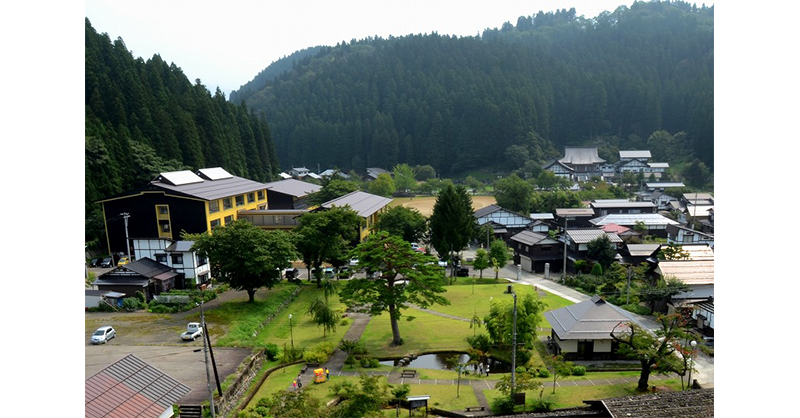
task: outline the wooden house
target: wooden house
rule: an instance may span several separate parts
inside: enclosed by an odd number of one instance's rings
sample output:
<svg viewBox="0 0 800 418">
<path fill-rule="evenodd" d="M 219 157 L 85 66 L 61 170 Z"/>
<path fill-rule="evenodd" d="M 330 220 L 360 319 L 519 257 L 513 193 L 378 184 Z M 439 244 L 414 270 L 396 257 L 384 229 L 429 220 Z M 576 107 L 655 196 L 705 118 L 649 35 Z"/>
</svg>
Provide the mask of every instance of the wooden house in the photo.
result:
<svg viewBox="0 0 800 418">
<path fill-rule="evenodd" d="M 549 272 L 561 272 L 563 263 L 563 244 L 560 242 L 551 238 L 546 234 L 542 234 L 526 230 L 524 230 L 510 237 L 510 245 L 514 252 L 514 264 L 520 265 L 522 269 L 528 272 L 542 273 L 545 272 L 545 265 L 549 264 Z"/>
</svg>

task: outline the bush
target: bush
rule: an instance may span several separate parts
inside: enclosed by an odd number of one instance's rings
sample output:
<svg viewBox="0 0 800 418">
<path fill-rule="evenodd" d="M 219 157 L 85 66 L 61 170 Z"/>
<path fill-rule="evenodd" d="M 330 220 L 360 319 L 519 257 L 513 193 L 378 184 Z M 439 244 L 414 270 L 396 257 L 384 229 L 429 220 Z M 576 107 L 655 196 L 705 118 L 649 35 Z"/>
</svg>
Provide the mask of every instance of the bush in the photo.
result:
<svg viewBox="0 0 800 418">
<path fill-rule="evenodd" d="M 592 268 L 590 274 L 596 276 L 602 276 L 603 274 L 603 270 L 602 266 L 598 263 L 595 263 Z"/>
<path fill-rule="evenodd" d="M 340 324 L 342 326 L 347 326 L 349 323 L 349 319 L 347 318 L 342 318 Z"/>
<path fill-rule="evenodd" d="M 137 298 L 123 298 L 122 309 L 126 311 L 132 312 L 141 309 L 146 305 Z"/>
<path fill-rule="evenodd" d="M 586 367 L 584 366 L 577 365 L 572 368 L 572 375 L 578 376 L 582 376 L 585 375 L 586 371 Z"/>
<path fill-rule="evenodd" d="M 355 364 L 356 362 L 356 361 L 355 357 L 351 355 L 352 356 L 348 356 L 344 362 L 344 364 L 351 366 Z"/>
<path fill-rule="evenodd" d="M 267 343 L 265 349 L 265 353 L 269 361 L 275 361 L 279 352 L 279 348 L 276 344 L 272 343 Z"/>
<path fill-rule="evenodd" d="M 380 362 L 377 359 L 369 357 L 362 357 L 360 360 L 360 366 L 364 368 L 376 368 L 380 366 Z"/>
<path fill-rule="evenodd" d="M 507 396 L 502 396 L 494 399 L 491 403 L 491 407 L 492 413 L 500 415 L 506 415 L 514 413 L 514 402 L 512 398 Z"/>
<path fill-rule="evenodd" d="M 538 377 L 542 378 L 546 378 L 550 377 L 550 372 L 546 369 L 541 369 L 538 374 Z"/>
<path fill-rule="evenodd" d="M 534 400 L 532 403 L 532 407 L 534 412 L 548 412 L 552 410 L 553 408 L 553 402 L 539 399 L 540 400 Z"/>
<path fill-rule="evenodd" d="M 652 310 L 650 308 L 636 304 L 629 304 L 620 306 L 624 309 L 637 314 L 642 315 L 650 315 L 652 314 Z"/>
</svg>

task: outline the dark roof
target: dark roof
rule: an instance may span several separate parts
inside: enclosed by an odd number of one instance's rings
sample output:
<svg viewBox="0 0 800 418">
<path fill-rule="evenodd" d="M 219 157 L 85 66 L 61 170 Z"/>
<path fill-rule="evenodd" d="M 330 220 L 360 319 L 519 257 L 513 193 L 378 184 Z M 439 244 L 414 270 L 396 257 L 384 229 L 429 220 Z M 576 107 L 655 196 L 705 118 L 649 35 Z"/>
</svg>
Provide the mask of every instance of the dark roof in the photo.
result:
<svg viewBox="0 0 800 418">
<path fill-rule="evenodd" d="M 257 191 L 265 189 L 265 184 L 240 177 L 232 176 L 233 177 L 216 180 L 204 180 L 201 182 L 186 184 L 176 186 L 159 180 L 158 178 L 149 184 L 157 188 L 169 190 L 205 200 L 214 200 Z"/>
<path fill-rule="evenodd" d="M 534 232 L 528 230 L 524 230 L 515 235 L 511 237 L 511 240 L 519 242 L 528 245 L 535 245 L 544 241 L 549 241 L 545 243 L 558 243 L 551 239 L 546 235 Z"/>
<path fill-rule="evenodd" d="M 144 258 L 134 261 L 119 268 L 128 270 L 145 277 L 152 278 L 162 273 L 172 271 L 170 267 L 160 263 L 145 256 Z"/>
<path fill-rule="evenodd" d="M 619 323 L 636 322 L 634 318 L 623 310 L 595 295 L 592 299 L 543 313 L 545 318 L 551 325 L 553 330 L 560 339 L 611 339 L 610 333 Z"/>
<path fill-rule="evenodd" d="M 611 417 L 642 418 L 648 417 L 671 418 L 686 417 L 701 418 L 714 416 L 714 388 L 704 389 L 680 391 L 667 391 L 637 395 L 633 395 L 616 398 L 605 399 L 598 401 L 584 401 L 590 404 L 601 404 Z"/>
<path fill-rule="evenodd" d="M 475 211 L 474 212 L 474 216 L 475 218 L 479 218 L 503 209 L 503 208 L 499 206 L 494 204 L 489 204 L 491 205 L 486 206 Z"/>
<path fill-rule="evenodd" d="M 264 184 L 268 190 L 277 192 L 295 197 L 302 197 L 321 190 L 322 186 L 294 179 L 287 179 Z"/>
<path fill-rule="evenodd" d="M 113 416 L 118 417 L 157 417 L 183 397 L 189 393 L 191 389 L 146 363 L 135 356 L 131 354 L 85 380 L 85 416 L 88 418 Z"/>
</svg>

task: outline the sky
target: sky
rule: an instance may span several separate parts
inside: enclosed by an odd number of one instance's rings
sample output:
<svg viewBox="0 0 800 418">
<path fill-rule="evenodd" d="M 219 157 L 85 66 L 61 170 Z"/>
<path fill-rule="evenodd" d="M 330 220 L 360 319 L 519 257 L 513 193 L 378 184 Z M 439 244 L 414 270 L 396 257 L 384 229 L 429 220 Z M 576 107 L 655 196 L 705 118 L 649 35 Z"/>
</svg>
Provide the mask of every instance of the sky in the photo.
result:
<svg viewBox="0 0 800 418">
<path fill-rule="evenodd" d="M 612 11 L 621 5 L 631 6 L 633 0 L 558 0 L 426 1 L 417 0 L 395 1 L 356 0 L 344 1 L 240 1 L 226 2 L 201 0 L 192 2 L 156 0 L 118 1 L 85 0 L 85 15 L 99 33 L 107 33 L 112 40 L 121 37 L 134 56 L 148 59 L 157 54 L 180 67 L 192 83 L 197 77 L 212 92 L 218 87 L 227 95 L 249 81 L 273 62 L 298 50 L 319 45 L 333 46 L 340 42 L 375 36 L 383 37 L 436 32 L 442 35 L 472 36 L 482 33 L 484 29 L 499 27 L 506 21 L 516 25 L 517 17 L 575 7 L 577 14 L 592 18 L 605 10 Z"/>
</svg>

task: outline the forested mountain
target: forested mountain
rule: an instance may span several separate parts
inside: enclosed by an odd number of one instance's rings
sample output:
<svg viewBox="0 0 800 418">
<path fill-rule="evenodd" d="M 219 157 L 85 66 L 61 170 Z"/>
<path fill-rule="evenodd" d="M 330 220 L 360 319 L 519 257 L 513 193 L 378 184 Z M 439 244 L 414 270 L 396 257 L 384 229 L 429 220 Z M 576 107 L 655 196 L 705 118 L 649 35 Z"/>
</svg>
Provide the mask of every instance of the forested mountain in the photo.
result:
<svg viewBox="0 0 800 418">
<path fill-rule="evenodd" d="M 564 145 L 600 145 L 602 155 L 613 155 L 613 149 L 652 149 L 656 162 L 668 157 L 647 141 L 654 131 L 666 130 L 680 139 L 670 148 L 670 157 L 687 161 L 696 158 L 713 168 L 713 32 L 713 9 L 683 2 L 639 2 L 590 19 L 575 15 L 575 9 L 519 17 L 515 26 L 509 22 L 474 37 L 441 36 L 437 34 L 365 39 L 322 48 L 318 53 L 299 60 L 292 69 L 267 82 L 244 101 L 250 109 L 267 111 L 278 154 L 285 166 L 336 166 L 345 170 L 375 166 L 389 168 L 398 163 L 433 166 L 446 177 L 478 168 L 490 167 L 514 169 L 527 160 L 539 163 L 562 156 Z"/>
<path fill-rule="evenodd" d="M 132 56 L 120 38 L 112 42 L 106 33 L 98 34 L 86 18 L 85 27 L 85 191 L 86 241 L 98 238 L 103 230 L 102 213 L 94 201 L 143 185 L 157 176 L 158 172 L 220 166 L 235 175 L 266 182 L 275 179 L 279 168 L 269 126 L 263 113 L 258 115 L 245 107 L 228 102 L 218 88 L 213 96 L 199 80 L 193 85 L 175 64 L 168 65 L 158 54 L 146 61 Z"/>
<path fill-rule="evenodd" d="M 238 103 L 248 100 L 252 95 L 278 76 L 290 70 L 300 60 L 308 56 L 313 56 L 323 47 L 315 46 L 295 52 L 274 62 L 269 66 L 263 70 L 251 81 L 243 85 L 237 90 L 231 91 L 229 100 L 234 103 Z"/>
</svg>

